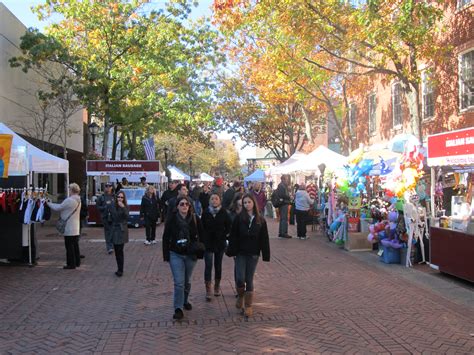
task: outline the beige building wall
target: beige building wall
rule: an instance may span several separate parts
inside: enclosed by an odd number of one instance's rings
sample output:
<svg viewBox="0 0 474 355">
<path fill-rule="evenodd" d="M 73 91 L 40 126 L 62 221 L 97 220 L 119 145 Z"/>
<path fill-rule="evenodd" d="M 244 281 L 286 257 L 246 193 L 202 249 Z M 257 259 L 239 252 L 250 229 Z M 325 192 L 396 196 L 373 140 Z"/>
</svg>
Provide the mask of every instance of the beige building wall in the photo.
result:
<svg viewBox="0 0 474 355">
<path fill-rule="evenodd" d="M 9 59 L 15 56 L 19 56 L 22 52 L 18 49 L 20 42 L 20 38 L 25 32 L 27 28 L 15 17 L 3 3 L 0 3 L 0 122 L 4 123 L 17 133 L 21 134 L 25 134 L 33 138 L 39 139 L 39 134 L 38 129 L 33 129 L 35 121 L 33 112 L 39 112 L 39 106 L 33 95 L 29 94 L 36 91 L 41 85 L 41 81 L 40 76 L 31 71 L 27 75 L 20 68 L 10 68 Z M 74 115 L 70 120 L 70 129 L 74 132 L 71 136 L 67 138 L 67 148 L 82 153 L 83 149 L 83 109 Z M 51 143 L 62 146 L 57 136 L 52 134 Z M 48 128 L 53 129 L 56 127 L 50 125 Z"/>
</svg>

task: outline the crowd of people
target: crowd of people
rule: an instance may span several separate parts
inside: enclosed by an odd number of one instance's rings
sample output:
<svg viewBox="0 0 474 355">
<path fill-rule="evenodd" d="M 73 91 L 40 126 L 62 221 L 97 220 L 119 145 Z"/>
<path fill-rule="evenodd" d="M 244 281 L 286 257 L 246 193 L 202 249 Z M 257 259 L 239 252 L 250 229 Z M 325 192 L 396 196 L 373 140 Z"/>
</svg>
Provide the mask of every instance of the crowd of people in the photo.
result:
<svg viewBox="0 0 474 355">
<path fill-rule="evenodd" d="M 164 223 L 162 242 L 163 260 L 169 263 L 174 282 L 173 318 L 180 321 L 184 316 L 184 310 L 190 311 L 193 307 L 189 301 L 192 274 L 198 259 L 204 259 L 205 267 L 204 271 L 205 299 L 209 301 L 221 295 L 222 265 L 225 254 L 234 260 L 234 278 L 236 293 L 236 307 L 246 316 L 252 316 L 253 312 L 254 284 L 253 279 L 260 257 L 266 262 L 270 260 L 270 249 L 268 229 L 264 216 L 270 193 L 259 182 L 244 187 L 239 180 L 227 185 L 222 179 L 216 179 L 214 184 L 189 185 L 176 181 L 169 181 L 168 189 L 159 196 L 153 185 L 147 185 L 140 205 L 140 218 L 143 222 L 146 238 L 144 243 L 148 246 L 156 244 L 156 228 L 158 223 Z M 115 253 L 117 267 L 116 276 L 121 277 L 124 273 L 124 246 L 128 241 L 128 225 L 129 208 L 123 188 L 126 182 L 122 181 L 116 192 L 112 183 L 105 183 L 104 192 L 97 200 L 97 207 L 100 213 L 104 230 L 106 251 L 110 254 Z M 279 211 L 279 238 L 292 238 L 288 233 L 288 207 L 294 202 L 299 238 L 306 239 L 306 219 L 308 211 L 314 202 L 303 184 L 299 185 L 295 194 L 290 190 L 289 177 L 282 176 L 281 181 L 271 197 L 271 202 Z M 60 204 L 49 203 L 51 208 L 60 212 L 67 225 L 64 234 L 67 261 L 65 269 L 74 269 L 80 266 L 81 257 L 79 247 L 81 208 L 80 189 L 77 184 L 70 184 L 69 189 L 70 196 Z"/>
</svg>

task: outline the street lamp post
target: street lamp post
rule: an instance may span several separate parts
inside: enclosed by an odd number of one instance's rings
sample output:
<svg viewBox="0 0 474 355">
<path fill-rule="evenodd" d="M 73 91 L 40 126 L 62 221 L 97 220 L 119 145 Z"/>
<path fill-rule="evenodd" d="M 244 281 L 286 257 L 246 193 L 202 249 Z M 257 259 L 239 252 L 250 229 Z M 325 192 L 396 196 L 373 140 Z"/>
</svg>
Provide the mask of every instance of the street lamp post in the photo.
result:
<svg viewBox="0 0 474 355">
<path fill-rule="evenodd" d="M 164 149 L 163 147 L 165 162 L 165 174 L 168 178 L 169 180 L 168 167 L 167 169 L 168 165 L 168 154 L 169 150 L 166 146 Z"/>
<path fill-rule="evenodd" d="M 92 148 L 94 152 L 95 150 L 95 136 L 99 133 L 100 127 L 96 124 L 98 123 L 93 122 L 92 123 L 88 125 L 88 128 L 90 133 L 92 137 Z"/>
<path fill-rule="evenodd" d="M 189 157 L 188 162 L 189 160 L 189 173 L 190 181 L 191 183 L 192 169 L 192 157 Z"/>
</svg>

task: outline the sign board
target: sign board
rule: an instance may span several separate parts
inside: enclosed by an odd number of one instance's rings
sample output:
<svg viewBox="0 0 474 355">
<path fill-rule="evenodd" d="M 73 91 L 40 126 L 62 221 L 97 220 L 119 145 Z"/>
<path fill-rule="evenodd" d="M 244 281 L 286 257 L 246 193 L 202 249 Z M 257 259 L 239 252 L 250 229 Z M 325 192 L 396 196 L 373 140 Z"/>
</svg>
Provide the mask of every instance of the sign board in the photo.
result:
<svg viewBox="0 0 474 355">
<path fill-rule="evenodd" d="M 160 162 L 156 160 L 151 161 L 137 160 L 116 161 L 108 160 L 88 160 L 86 166 L 87 171 L 88 175 L 109 174 L 113 173 L 134 172 L 159 172 L 160 168 Z"/>
<path fill-rule="evenodd" d="M 474 165 L 474 128 L 468 128 L 466 129 L 438 134 L 428 136 L 428 157 L 427 161 L 429 166 L 465 165 Z"/>
<path fill-rule="evenodd" d="M 8 173 L 9 169 L 11 150 L 12 145 L 13 135 L 9 134 L 0 134 L 0 177 L 6 178 L 10 175 Z"/>
</svg>

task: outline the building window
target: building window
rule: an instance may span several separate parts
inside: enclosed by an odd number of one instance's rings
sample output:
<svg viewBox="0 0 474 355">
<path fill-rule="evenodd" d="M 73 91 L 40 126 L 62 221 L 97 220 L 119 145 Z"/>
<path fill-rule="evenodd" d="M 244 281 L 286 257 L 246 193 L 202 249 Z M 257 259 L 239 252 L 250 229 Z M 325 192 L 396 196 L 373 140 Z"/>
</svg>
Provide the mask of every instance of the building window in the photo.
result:
<svg viewBox="0 0 474 355">
<path fill-rule="evenodd" d="M 399 83 L 394 83 L 392 86 L 392 107 L 393 127 L 397 127 L 402 125 L 402 95 L 401 84 Z"/>
<path fill-rule="evenodd" d="M 356 116 L 356 105 L 357 104 L 351 103 L 349 107 L 349 131 L 352 136 L 356 135 L 355 134 Z"/>
<path fill-rule="evenodd" d="M 423 119 L 427 119 L 433 117 L 434 117 L 434 104 L 435 100 L 434 93 L 434 89 L 432 79 L 432 74 L 430 70 L 427 70 L 422 73 L 422 107 Z"/>
<path fill-rule="evenodd" d="M 470 50 L 472 51 L 460 55 L 460 71 L 459 75 L 460 81 L 460 98 L 461 110 L 468 109 L 474 107 L 474 50 Z"/>
<path fill-rule="evenodd" d="M 469 5 L 474 1 L 472 0 L 457 0 L 457 9 L 459 10 L 463 8 L 468 6 Z"/>
<path fill-rule="evenodd" d="M 369 134 L 373 134 L 375 132 L 376 128 L 376 96 L 375 94 L 371 94 L 368 98 L 368 116 L 369 130 Z"/>
</svg>

